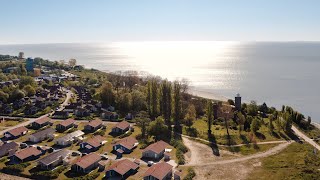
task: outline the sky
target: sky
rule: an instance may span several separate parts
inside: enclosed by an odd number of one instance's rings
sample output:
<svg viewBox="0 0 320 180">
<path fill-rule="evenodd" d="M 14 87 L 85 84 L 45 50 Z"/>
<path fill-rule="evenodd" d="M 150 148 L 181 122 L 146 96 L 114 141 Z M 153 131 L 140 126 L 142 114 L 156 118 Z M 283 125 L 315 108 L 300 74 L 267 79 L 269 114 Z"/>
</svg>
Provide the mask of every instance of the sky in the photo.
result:
<svg viewBox="0 0 320 180">
<path fill-rule="evenodd" d="M 50 1 L 36 0 L 23 1 L 19 0 L 0 0 L 0 44 L 59 43 L 92 42 L 147 41 L 320 41 L 320 0 L 315 0 L 54 0 Z"/>
</svg>

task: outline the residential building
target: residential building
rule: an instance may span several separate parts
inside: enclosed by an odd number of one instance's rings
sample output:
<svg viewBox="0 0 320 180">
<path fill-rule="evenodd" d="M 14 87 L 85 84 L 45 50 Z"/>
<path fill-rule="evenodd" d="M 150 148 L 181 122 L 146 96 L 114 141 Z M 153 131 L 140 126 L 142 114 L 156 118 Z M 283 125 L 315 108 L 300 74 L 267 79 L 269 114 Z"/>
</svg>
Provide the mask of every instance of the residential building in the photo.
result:
<svg viewBox="0 0 320 180">
<path fill-rule="evenodd" d="M 98 135 L 96 136 L 94 136 L 86 141 L 80 144 L 80 148 L 87 152 L 93 152 L 98 150 L 101 146 L 107 142 L 102 136 Z"/>
<path fill-rule="evenodd" d="M 65 119 L 69 117 L 69 112 L 65 111 L 55 111 L 53 115 L 54 118 L 59 119 Z"/>
<path fill-rule="evenodd" d="M 56 125 L 56 129 L 59 131 L 64 131 L 70 128 L 74 127 L 75 120 L 73 119 L 69 119 L 65 120 Z"/>
<path fill-rule="evenodd" d="M 94 169 L 98 167 L 98 164 L 101 159 L 101 156 L 95 153 L 91 153 L 89 154 L 84 156 L 77 160 L 77 162 L 72 166 L 72 170 L 78 172 L 84 173 L 88 173 Z"/>
<path fill-rule="evenodd" d="M 122 121 L 118 123 L 112 128 L 112 133 L 121 134 L 122 134 L 130 130 L 130 124 L 126 121 Z"/>
<path fill-rule="evenodd" d="M 131 175 L 135 174 L 137 171 L 139 167 L 139 165 L 127 159 L 123 159 L 125 160 L 120 160 L 111 165 L 106 171 L 106 177 L 109 178 L 117 178 L 117 177 L 122 179 L 126 179 Z"/>
<path fill-rule="evenodd" d="M 0 147 L 0 157 L 6 156 L 7 155 L 11 152 L 14 152 L 18 150 L 19 146 L 16 142 L 7 142 L 9 143 L 2 144 Z"/>
<path fill-rule="evenodd" d="M 50 154 L 46 156 L 38 161 L 38 166 L 39 166 L 43 169 L 48 170 L 53 169 L 58 166 L 62 164 L 63 164 L 67 163 L 67 159 L 70 155 L 72 153 L 68 150 L 64 149 L 57 151 Z"/>
<path fill-rule="evenodd" d="M 88 131 L 93 132 L 101 128 L 103 126 L 102 122 L 103 123 L 101 120 L 98 119 L 90 121 L 86 126 L 85 124 L 84 130 Z"/>
<path fill-rule="evenodd" d="M 66 146 L 70 145 L 74 142 L 82 139 L 82 137 L 84 134 L 85 133 L 80 130 L 77 130 L 77 131 L 70 133 L 64 136 L 54 140 L 55 144 L 58 145 L 62 146 Z"/>
<path fill-rule="evenodd" d="M 36 148 L 34 147 L 30 147 L 26 148 L 17 152 L 12 156 L 12 160 L 15 162 L 25 162 L 39 158 L 42 154 L 42 152 Z"/>
<path fill-rule="evenodd" d="M 103 111 L 101 114 L 101 119 L 106 120 L 114 121 L 119 119 L 118 113 L 117 115 L 115 112 L 107 111 Z"/>
<path fill-rule="evenodd" d="M 161 140 L 146 147 L 142 152 L 142 158 L 150 158 L 155 160 L 159 160 L 160 159 L 164 156 L 165 150 L 165 149 L 170 145 L 165 142 Z"/>
<path fill-rule="evenodd" d="M 33 72 L 34 64 L 34 59 L 33 59 L 29 57 L 29 58 L 26 59 L 26 70 L 29 72 Z"/>
<path fill-rule="evenodd" d="M 143 178 L 145 180 L 171 180 L 172 178 L 172 170 L 173 166 L 165 162 L 159 162 L 161 163 L 154 164 L 144 173 Z"/>
<path fill-rule="evenodd" d="M 38 119 L 31 124 L 33 128 L 34 128 L 38 129 L 48 125 L 51 123 L 51 118 L 50 118 L 46 116 L 44 117 L 42 117 Z"/>
<path fill-rule="evenodd" d="M 55 130 L 51 128 L 47 128 L 47 129 L 37 132 L 33 134 L 28 137 L 28 141 L 35 143 L 41 142 L 42 141 L 46 139 L 51 139 L 49 138 L 53 139 L 54 138 L 54 134 Z"/>
<path fill-rule="evenodd" d="M 8 139 L 16 139 L 20 137 L 21 136 L 25 135 L 28 131 L 28 129 L 26 127 L 22 126 L 20 127 L 18 127 L 8 131 L 4 133 L 5 138 Z"/>
<path fill-rule="evenodd" d="M 130 153 L 134 150 L 133 149 L 137 147 L 139 143 L 138 142 L 135 138 L 131 137 L 127 137 L 122 139 L 117 142 L 116 143 L 113 147 L 113 150 L 119 152 L 116 150 L 122 150 L 124 154 L 125 153 Z M 121 151 L 118 153 L 122 154 Z"/>
</svg>

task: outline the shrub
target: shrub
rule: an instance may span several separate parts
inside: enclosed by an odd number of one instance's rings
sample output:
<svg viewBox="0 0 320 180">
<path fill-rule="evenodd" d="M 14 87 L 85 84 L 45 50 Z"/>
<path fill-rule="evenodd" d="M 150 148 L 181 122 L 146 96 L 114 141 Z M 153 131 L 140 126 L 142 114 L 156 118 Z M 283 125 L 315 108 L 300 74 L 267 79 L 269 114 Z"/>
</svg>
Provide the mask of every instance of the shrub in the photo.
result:
<svg viewBox="0 0 320 180">
<path fill-rule="evenodd" d="M 191 167 L 188 168 L 188 172 L 187 175 L 182 179 L 185 180 L 192 180 L 196 175 L 196 174 L 193 168 Z"/>
<path fill-rule="evenodd" d="M 97 179 L 97 178 L 100 174 L 96 172 L 97 173 L 87 174 L 87 175 L 74 178 L 72 179 L 77 180 L 93 180 Z"/>
<path fill-rule="evenodd" d="M 9 173 L 13 174 L 20 173 L 24 171 L 24 169 L 30 165 L 30 163 L 23 163 L 19 164 L 9 165 L 3 168 L 3 171 L 8 173 L 11 174 Z"/>
<path fill-rule="evenodd" d="M 181 140 L 171 139 L 170 144 L 176 148 L 176 156 L 178 160 L 178 164 L 181 165 L 185 164 L 184 152 L 185 154 L 188 150 L 187 147 L 183 144 Z"/>
<path fill-rule="evenodd" d="M 101 130 L 96 132 L 93 134 L 96 135 L 104 136 L 106 131 L 105 130 Z"/>
<path fill-rule="evenodd" d="M 124 138 L 129 136 L 133 133 L 130 131 L 126 133 L 119 136 L 119 138 Z"/>
</svg>

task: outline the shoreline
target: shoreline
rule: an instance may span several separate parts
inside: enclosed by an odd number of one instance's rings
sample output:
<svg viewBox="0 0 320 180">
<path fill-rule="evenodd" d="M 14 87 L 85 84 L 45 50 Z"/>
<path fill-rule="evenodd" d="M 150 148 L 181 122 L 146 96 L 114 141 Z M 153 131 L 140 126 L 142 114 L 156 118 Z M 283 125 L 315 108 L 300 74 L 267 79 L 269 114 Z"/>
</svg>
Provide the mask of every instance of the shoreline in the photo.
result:
<svg viewBox="0 0 320 180">
<path fill-rule="evenodd" d="M 210 92 L 202 90 L 196 89 L 196 87 L 189 87 L 188 91 L 186 92 L 192 95 L 200 97 L 214 100 L 223 101 L 227 101 L 228 99 L 228 98 L 219 94 L 212 92 Z"/>
</svg>

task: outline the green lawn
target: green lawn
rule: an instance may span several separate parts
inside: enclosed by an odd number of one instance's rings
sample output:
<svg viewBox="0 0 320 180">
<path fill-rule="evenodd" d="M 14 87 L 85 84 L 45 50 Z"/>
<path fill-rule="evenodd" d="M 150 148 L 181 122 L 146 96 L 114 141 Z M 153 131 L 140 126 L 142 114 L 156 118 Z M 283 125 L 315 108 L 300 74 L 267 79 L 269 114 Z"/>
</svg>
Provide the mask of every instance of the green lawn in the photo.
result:
<svg viewBox="0 0 320 180">
<path fill-rule="evenodd" d="M 0 125 L 2 127 L 9 127 L 14 126 L 21 123 L 27 121 L 24 119 L 22 120 L 6 120 L 1 122 Z"/>
<path fill-rule="evenodd" d="M 271 156 L 262 159 L 262 166 L 255 169 L 252 172 L 248 177 L 253 180 L 258 179 L 275 179 L 273 180 L 280 179 L 316 179 L 320 177 L 320 171 L 318 170 L 320 166 L 320 155 L 318 152 L 315 156 L 313 153 L 313 147 L 308 144 L 293 143 L 284 150 L 278 154 Z M 305 162 L 307 156 L 309 161 Z"/>
<path fill-rule="evenodd" d="M 259 130 L 257 134 L 255 136 L 253 133 L 249 132 L 242 131 L 240 135 L 239 130 L 229 129 L 230 139 L 230 143 L 233 144 L 240 144 L 244 143 L 245 144 L 251 142 L 260 142 L 271 141 L 289 139 L 289 137 L 282 132 L 281 134 L 275 133 L 272 135 L 270 134 L 267 126 L 266 125 L 262 125 Z M 227 133 L 226 129 L 224 126 L 218 125 L 212 125 L 212 134 L 214 135 L 215 141 L 219 144 L 228 144 Z M 200 138 L 208 140 L 207 127 L 207 122 L 203 119 L 199 119 L 194 122 L 194 123 L 192 127 L 196 129 L 196 136 Z M 183 134 L 190 135 L 187 131 L 188 127 L 184 127 L 183 130 Z M 265 123 L 269 120 L 265 119 L 264 119 Z"/>
<path fill-rule="evenodd" d="M 265 151 L 274 147 L 280 144 L 264 144 L 260 145 L 248 144 L 250 145 L 246 145 L 238 147 L 224 147 L 221 149 L 225 149 L 231 152 L 240 153 L 242 155 L 249 155 L 254 154 L 256 153 Z"/>
</svg>

